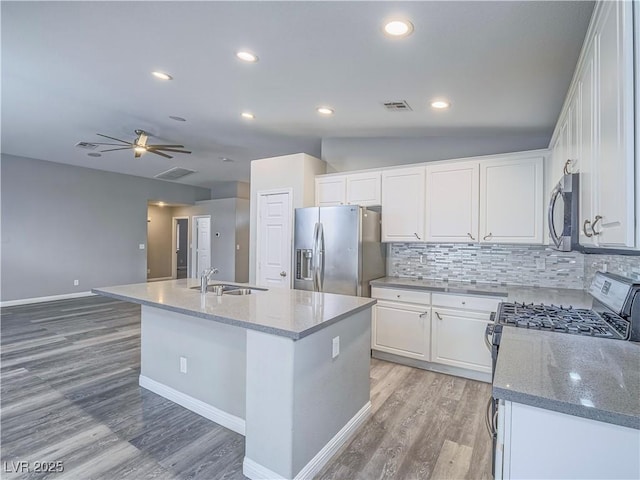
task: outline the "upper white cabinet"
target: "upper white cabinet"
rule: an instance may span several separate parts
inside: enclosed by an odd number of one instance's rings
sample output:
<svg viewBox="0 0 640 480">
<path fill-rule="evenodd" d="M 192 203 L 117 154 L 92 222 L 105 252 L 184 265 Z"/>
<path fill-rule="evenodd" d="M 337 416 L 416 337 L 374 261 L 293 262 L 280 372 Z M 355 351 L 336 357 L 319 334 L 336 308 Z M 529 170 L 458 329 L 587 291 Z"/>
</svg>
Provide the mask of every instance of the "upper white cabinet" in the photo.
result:
<svg viewBox="0 0 640 480">
<path fill-rule="evenodd" d="M 426 167 L 426 177 L 427 181 L 426 192 L 427 199 L 426 206 L 426 237 L 428 241 L 437 242 L 466 242 L 478 240 L 479 210 L 479 162 L 462 162 L 458 163 L 443 164 Z"/>
<path fill-rule="evenodd" d="M 480 162 L 480 217 L 479 240 L 483 242 L 524 243 L 543 243 L 543 157 L 534 158 L 500 159 Z"/>
<path fill-rule="evenodd" d="M 425 242 L 425 234 L 425 167 L 411 167 L 382 171 L 382 242 Z"/>
<path fill-rule="evenodd" d="M 571 172 L 580 172 L 580 243 L 585 246 L 618 247 L 636 247 L 635 231 L 634 152 L 633 29 L 632 2 L 610 1 L 597 3 L 578 66 L 563 112 L 558 122 L 552 145 L 554 170 L 567 159 L 571 159 Z"/>
<path fill-rule="evenodd" d="M 381 205 L 381 172 L 363 172 L 354 174 L 322 176 L 316 178 L 316 206 L 354 205 L 367 206 L 376 206 Z"/>
</svg>

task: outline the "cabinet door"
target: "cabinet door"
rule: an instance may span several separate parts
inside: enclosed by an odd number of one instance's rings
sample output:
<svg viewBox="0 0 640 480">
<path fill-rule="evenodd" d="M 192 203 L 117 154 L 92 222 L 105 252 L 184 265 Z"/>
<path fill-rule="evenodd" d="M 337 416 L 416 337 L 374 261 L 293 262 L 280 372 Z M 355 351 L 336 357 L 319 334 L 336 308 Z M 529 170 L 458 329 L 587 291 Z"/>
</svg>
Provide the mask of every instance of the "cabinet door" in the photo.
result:
<svg viewBox="0 0 640 480">
<path fill-rule="evenodd" d="M 480 228 L 479 234 L 481 242 L 524 243 L 531 244 L 543 243 L 543 157 L 536 158 L 493 160 L 480 163 Z"/>
<path fill-rule="evenodd" d="M 441 242 L 474 242 L 478 240 L 479 175 L 479 164 L 475 162 L 446 164 L 426 167 L 426 176 L 427 182 L 426 193 L 427 197 L 426 206 L 426 236 L 428 241 Z"/>
<path fill-rule="evenodd" d="M 383 171 L 382 176 L 382 242 L 416 242 L 425 241 L 424 227 L 425 223 L 425 167 L 414 167 Z"/>
<path fill-rule="evenodd" d="M 347 204 L 351 204 L 365 206 L 376 206 L 381 205 L 381 172 L 366 172 L 358 174 L 351 174 L 346 176 L 346 200 Z"/>
<path fill-rule="evenodd" d="M 429 361 L 430 306 L 413 305 L 391 302 L 380 301 L 373 307 L 372 348 L 378 350 L 394 354 Z"/>
<path fill-rule="evenodd" d="M 486 326 L 490 321 L 490 313 L 475 312 L 460 310 L 450 310 L 437 307 L 432 307 L 432 331 L 431 338 L 432 362 L 445 364 L 491 374 L 491 355 L 484 340 Z"/>
<path fill-rule="evenodd" d="M 596 163 L 595 182 L 595 204 L 593 222 L 596 223 L 594 240 L 598 245 L 630 247 L 634 247 L 634 162 L 633 139 L 633 87 L 632 2 L 605 2 L 600 25 L 595 37 L 597 56 L 598 99 L 599 117 L 598 122 L 599 134 L 598 143 L 599 149 Z"/>
<path fill-rule="evenodd" d="M 332 176 L 328 177 L 317 177 L 315 181 L 316 185 L 315 196 L 316 202 L 316 206 L 333 206 L 345 204 L 345 176 Z"/>
</svg>

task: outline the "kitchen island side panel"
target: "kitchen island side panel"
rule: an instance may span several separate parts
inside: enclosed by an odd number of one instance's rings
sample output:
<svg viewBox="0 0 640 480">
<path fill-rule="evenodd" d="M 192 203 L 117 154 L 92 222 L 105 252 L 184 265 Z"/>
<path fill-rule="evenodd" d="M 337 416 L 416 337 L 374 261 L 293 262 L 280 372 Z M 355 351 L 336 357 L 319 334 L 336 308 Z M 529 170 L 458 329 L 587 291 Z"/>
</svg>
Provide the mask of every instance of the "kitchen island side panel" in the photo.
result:
<svg viewBox="0 0 640 480">
<path fill-rule="evenodd" d="M 170 388 L 176 390 L 241 419 L 245 419 L 246 365 L 246 329 L 192 316 L 185 315 L 143 305 L 141 325 L 141 375 Z M 180 373 L 180 357 L 186 357 L 187 373 Z"/>
</svg>

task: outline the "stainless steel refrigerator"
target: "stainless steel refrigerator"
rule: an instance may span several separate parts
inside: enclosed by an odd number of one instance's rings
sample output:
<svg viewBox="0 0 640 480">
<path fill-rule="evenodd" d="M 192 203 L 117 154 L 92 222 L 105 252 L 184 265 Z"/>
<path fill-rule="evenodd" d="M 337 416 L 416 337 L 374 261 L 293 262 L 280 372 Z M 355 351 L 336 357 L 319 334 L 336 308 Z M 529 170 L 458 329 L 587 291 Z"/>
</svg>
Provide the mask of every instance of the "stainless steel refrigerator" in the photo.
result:
<svg viewBox="0 0 640 480">
<path fill-rule="evenodd" d="M 380 213 L 357 206 L 333 206 L 322 207 L 299 208 L 295 210 L 294 262 L 295 266 L 294 289 L 318 291 L 358 296 L 370 296 L 369 281 L 386 275 L 386 245 L 381 243 Z"/>
</svg>

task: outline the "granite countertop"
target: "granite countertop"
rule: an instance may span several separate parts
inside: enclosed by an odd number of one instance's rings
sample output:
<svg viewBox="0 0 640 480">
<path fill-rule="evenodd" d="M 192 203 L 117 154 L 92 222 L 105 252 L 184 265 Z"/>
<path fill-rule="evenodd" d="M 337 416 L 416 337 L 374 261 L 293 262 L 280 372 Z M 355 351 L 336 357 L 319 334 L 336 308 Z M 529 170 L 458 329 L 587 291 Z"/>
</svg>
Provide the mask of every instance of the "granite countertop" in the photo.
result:
<svg viewBox="0 0 640 480">
<path fill-rule="evenodd" d="M 503 329 L 493 385 L 493 397 L 636 429 L 640 429 L 640 344 L 632 342 L 542 331 L 504 327 Z"/>
<path fill-rule="evenodd" d="M 125 285 L 92 289 L 93 293 L 144 305 L 256 330 L 297 340 L 353 314 L 371 307 L 377 302 L 368 298 L 298 290 L 280 289 L 272 289 L 265 291 L 255 291 L 251 294 L 242 296 L 228 295 L 218 296 L 211 292 L 201 295 L 200 291 L 191 287 L 199 287 L 199 279 L 183 279 Z M 250 287 L 250 285 L 231 282 L 222 282 L 211 281 L 210 284 L 221 283 Z"/>
<path fill-rule="evenodd" d="M 516 285 L 506 285 L 486 283 L 475 283 L 469 282 L 391 277 L 384 277 L 370 282 L 371 286 L 378 287 L 412 289 L 466 295 L 480 295 L 502 297 L 502 301 L 532 303 L 541 303 L 567 306 L 571 305 L 576 308 L 592 308 L 592 298 L 585 290 L 520 286 Z"/>
</svg>

